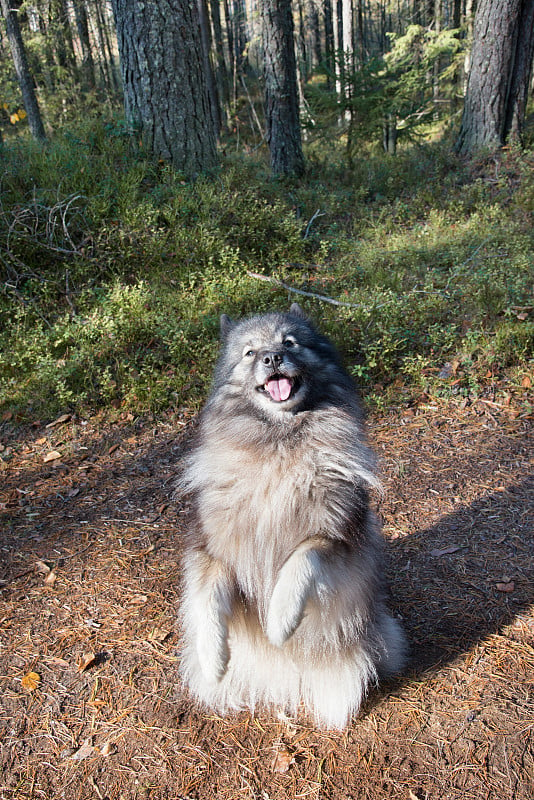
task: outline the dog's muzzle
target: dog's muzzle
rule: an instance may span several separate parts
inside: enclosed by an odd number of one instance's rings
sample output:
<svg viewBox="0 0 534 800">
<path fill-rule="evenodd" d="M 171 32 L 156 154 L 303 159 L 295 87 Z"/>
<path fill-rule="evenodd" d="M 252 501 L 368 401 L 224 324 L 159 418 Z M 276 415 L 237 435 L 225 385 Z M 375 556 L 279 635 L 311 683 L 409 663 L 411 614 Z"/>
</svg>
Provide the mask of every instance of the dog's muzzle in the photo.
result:
<svg viewBox="0 0 534 800">
<path fill-rule="evenodd" d="M 296 387 L 297 379 L 288 374 L 287 366 L 284 362 L 284 354 L 276 351 L 262 353 L 260 361 L 266 372 L 269 372 L 264 383 L 257 387 L 259 391 L 269 395 L 272 401 L 279 403 L 287 401 L 292 395 Z"/>
</svg>

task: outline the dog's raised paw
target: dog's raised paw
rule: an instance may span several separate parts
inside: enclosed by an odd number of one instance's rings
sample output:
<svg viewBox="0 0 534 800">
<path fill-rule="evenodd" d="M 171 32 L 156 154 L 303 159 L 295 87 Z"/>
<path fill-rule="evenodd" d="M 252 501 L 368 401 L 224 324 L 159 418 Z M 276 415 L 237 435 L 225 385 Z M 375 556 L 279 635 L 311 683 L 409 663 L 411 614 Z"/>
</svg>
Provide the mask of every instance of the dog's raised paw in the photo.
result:
<svg viewBox="0 0 534 800">
<path fill-rule="evenodd" d="M 265 630 L 266 636 L 274 647 L 281 647 L 296 630 L 302 619 L 306 598 L 297 594 L 292 586 L 288 586 L 287 575 L 281 575 L 274 589 L 269 606 Z"/>
</svg>

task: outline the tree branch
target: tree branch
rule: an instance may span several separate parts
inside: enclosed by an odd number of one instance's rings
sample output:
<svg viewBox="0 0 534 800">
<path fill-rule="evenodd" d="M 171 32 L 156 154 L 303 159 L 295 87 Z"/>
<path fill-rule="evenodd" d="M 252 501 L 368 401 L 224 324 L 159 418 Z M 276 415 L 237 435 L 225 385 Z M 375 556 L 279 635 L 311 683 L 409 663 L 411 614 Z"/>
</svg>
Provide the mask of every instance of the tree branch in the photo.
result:
<svg viewBox="0 0 534 800">
<path fill-rule="evenodd" d="M 362 304 L 358 304 L 340 301 L 334 299 L 326 296 L 292 287 L 280 280 L 266 275 L 247 271 L 247 275 L 250 277 L 277 285 L 285 289 L 290 292 L 309 297 L 338 306 L 357 308 L 366 308 Z"/>
</svg>

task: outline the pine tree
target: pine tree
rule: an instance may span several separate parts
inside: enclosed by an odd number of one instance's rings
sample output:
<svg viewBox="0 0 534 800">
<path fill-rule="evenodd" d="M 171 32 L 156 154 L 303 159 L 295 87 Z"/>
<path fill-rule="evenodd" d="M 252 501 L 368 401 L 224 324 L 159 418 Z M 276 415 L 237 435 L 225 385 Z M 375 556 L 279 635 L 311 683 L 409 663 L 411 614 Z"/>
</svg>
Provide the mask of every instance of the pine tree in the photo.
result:
<svg viewBox="0 0 534 800">
<path fill-rule="evenodd" d="M 274 175 L 301 175 L 304 170 L 304 160 L 302 151 L 294 42 L 294 29 L 290 0 L 263 0 L 261 5 L 262 9 L 262 33 L 264 62 L 266 137 L 270 150 L 271 168 Z"/>
<path fill-rule="evenodd" d="M 481 146 L 498 147 L 505 143 L 509 135 L 520 137 L 531 73 L 534 43 L 534 0 L 480 0 L 475 17 L 471 58 L 461 128 L 457 144 L 458 152 L 468 153 Z"/>
<path fill-rule="evenodd" d="M 145 147 L 156 158 L 168 161 L 178 170 L 190 177 L 210 169 L 217 164 L 216 132 L 211 111 L 204 67 L 204 53 L 201 39 L 198 6 L 194 0 L 112 0 L 116 23 L 127 120 L 139 130 Z"/>
</svg>

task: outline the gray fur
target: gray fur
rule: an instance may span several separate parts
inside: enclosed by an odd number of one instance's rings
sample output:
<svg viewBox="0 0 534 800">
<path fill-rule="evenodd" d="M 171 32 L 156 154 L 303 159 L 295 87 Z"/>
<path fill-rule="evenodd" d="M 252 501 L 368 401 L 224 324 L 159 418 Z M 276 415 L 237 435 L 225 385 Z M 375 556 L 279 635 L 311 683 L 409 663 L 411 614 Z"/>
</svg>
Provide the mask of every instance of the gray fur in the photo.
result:
<svg viewBox="0 0 534 800">
<path fill-rule="evenodd" d="M 185 465 L 181 486 L 192 495 L 193 514 L 184 559 L 184 595 L 181 610 L 184 640 L 180 663 L 184 682 L 201 703 L 222 713 L 246 707 L 277 706 L 295 715 L 302 706 L 322 728 L 345 728 L 379 675 L 397 673 L 402 667 L 405 649 L 403 632 L 385 607 L 382 573 L 382 542 L 378 523 L 368 504 L 368 487 L 378 485 L 373 457 L 366 444 L 359 401 L 352 383 L 330 342 L 317 332 L 296 303 L 288 313 L 266 314 L 234 322 L 224 315 L 221 319 L 222 349 L 215 372 L 213 389 L 202 415 L 198 441 Z"/>
</svg>

